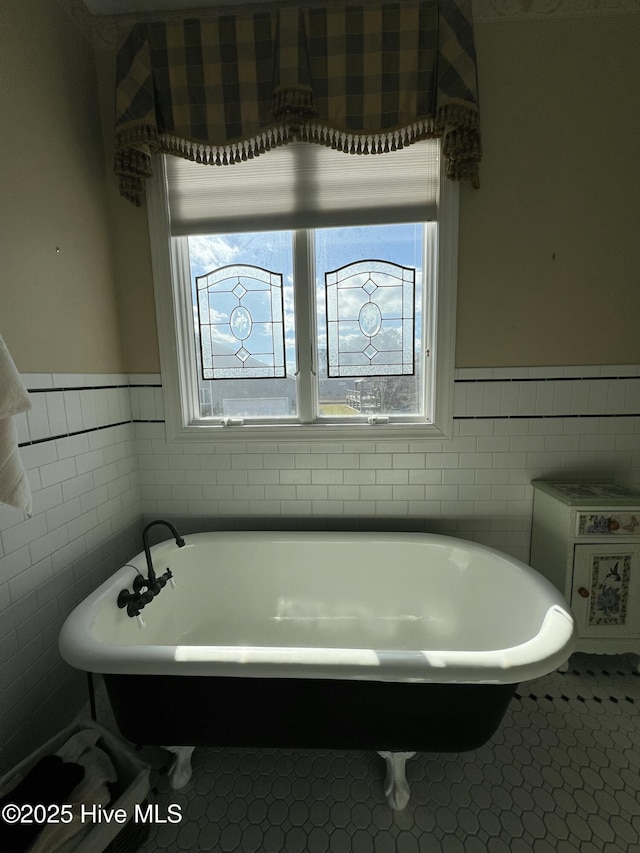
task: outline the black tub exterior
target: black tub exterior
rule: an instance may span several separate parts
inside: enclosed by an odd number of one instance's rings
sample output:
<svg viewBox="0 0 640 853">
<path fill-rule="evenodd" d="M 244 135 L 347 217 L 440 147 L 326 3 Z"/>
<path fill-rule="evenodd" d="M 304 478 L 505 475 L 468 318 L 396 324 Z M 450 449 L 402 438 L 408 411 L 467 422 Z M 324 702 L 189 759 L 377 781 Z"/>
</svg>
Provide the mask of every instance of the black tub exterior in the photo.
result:
<svg viewBox="0 0 640 853">
<path fill-rule="evenodd" d="M 460 752 L 478 748 L 495 734 L 515 691 L 517 684 L 452 684 L 313 679 L 213 677 L 199 676 L 106 674 L 104 679 L 120 732 L 129 740 L 137 744 L 160 745 L 366 749 L 397 751 Z"/>
</svg>

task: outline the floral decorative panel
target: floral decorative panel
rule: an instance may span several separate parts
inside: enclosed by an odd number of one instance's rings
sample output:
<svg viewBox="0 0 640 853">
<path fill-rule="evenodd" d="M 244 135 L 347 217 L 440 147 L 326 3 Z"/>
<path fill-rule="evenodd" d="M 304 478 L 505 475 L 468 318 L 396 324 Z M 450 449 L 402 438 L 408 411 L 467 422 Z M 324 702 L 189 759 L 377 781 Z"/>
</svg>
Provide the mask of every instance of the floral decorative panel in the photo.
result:
<svg viewBox="0 0 640 853">
<path fill-rule="evenodd" d="M 610 513 L 578 513 L 578 535 L 582 536 L 601 535 L 640 535 L 640 513 L 626 512 L 614 512 Z"/>
<path fill-rule="evenodd" d="M 626 625 L 627 616 L 630 575 L 631 555 L 615 553 L 595 555 L 592 559 L 590 597 L 588 619 L 588 626 L 609 625 Z"/>
</svg>

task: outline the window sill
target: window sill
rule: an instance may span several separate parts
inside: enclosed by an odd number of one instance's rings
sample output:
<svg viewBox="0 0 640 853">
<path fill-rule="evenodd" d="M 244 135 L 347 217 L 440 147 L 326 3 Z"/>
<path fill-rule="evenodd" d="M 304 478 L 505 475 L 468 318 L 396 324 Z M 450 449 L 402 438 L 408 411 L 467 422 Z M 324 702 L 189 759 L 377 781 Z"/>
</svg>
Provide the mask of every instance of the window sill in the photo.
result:
<svg viewBox="0 0 640 853">
<path fill-rule="evenodd" d="M 431 423 L 404 423 L 372 424 L 365 423 L 345 425 L 332 423 L 314 424 L 255 424 L 231 425 L 193 424 L 170 430 L 173 434 L 167 437 L 178 442 L 239 442 L 265 441 L 274 442 L 307 441 L 321 442 L 332 441 L 346 442 L 355 441 L 405 440 L 442 440 L 452 437 L 452 421 L 446 430 Z"/>
</svg>

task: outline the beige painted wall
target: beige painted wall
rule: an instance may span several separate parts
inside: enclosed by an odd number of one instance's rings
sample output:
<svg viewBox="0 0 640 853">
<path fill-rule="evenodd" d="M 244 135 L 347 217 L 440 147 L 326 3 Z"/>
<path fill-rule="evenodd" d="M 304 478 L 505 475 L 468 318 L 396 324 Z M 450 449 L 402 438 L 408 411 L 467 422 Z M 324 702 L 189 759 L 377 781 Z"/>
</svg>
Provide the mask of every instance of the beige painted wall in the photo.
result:
<svg viewBox="0 0 640 853">
<path fill-rule="evenodd" d="M 99 99 L 105 155 L 107 167 L 106 182 L 114 249 L 112 260 L 117 283 L 123 353 L 129 372 L 154 373 L 159 372 L 160 368 L 149 238 L 146 208 L 137 208 L 120 196 L 116 180 L 112 172 L 113 150 L 115 71 L 115 58 L 113 49 L 98 44 L 96 51 L 96 64 L 99 82 Z"/>
<path fill-rule="evenodd" d="M 111 244 L 104 178 L 104 158 L 96 98 L 96 73 L 92 46 L 83 38 L 53 0 L 1 0 L 0 7 L 0 224 L 1 257 L 0 274 L 0 330 L 18 367 L 22 372 L 119 372 L 124 370 L 115 286 L 111 262 Z"/>
<path fill-rule="evenodd" d="M 457 366 L 616 363 L 640 363 L 640 250 L 640 171 L 638 119 L 640 112 L 640 14 L 573 19 L 485 24 L 476 26 L 484 150 L 480 191 L 463 190 L 461 199 L 460 266 L 458 301 Z"/>
</svg>

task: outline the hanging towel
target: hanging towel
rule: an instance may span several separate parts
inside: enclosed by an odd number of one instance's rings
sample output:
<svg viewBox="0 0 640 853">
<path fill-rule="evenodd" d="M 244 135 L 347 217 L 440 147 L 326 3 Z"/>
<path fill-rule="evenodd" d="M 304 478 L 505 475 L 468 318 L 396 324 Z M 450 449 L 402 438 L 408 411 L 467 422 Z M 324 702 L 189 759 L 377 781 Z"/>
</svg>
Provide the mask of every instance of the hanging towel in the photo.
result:
<svg viewBox="0 0 640 853">
<path fill-rule="evenodd" d="M 12 417 L 31 408 L 31 402 L 14 363 L 1 335 L 0 336 L 0 503 L 5 503 L 20 509 L 30 517 L 32 513 L 32 500 L 28 480 L 19 454 L 16 428 Z"/>
</svg>

